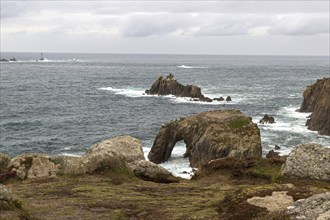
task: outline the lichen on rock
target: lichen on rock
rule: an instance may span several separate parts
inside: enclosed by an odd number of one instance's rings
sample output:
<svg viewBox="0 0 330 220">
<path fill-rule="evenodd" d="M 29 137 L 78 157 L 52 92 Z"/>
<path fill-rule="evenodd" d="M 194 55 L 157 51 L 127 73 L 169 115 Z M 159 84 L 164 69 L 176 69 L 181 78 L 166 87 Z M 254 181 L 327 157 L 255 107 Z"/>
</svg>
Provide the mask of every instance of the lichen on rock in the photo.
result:
<svg viewBox="0 0 330 220">
<path fill-rule="evenodd" d="M 314 144 L 305 144 L 297 145 L 292 151 L 288 157 L 285 164 L 282 166 L 281 173 L 284 176 L 288 178 L 312 179 L 315 180 L 330 181 L 330 148 L 327 148 L 319 144 Z"/>
</svg>

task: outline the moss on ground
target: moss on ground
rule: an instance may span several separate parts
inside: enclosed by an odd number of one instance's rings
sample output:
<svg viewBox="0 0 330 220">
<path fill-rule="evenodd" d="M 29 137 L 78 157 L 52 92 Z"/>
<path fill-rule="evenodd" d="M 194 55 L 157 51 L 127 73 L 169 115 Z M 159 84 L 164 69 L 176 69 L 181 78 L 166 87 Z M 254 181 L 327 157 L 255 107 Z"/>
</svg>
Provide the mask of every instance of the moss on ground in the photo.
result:
<svg viewBox="0 0 330 220">
<path fill-rule="evenodd" d="M 252 166 L 242 169 L 241 175 L 233 175 L 233 171 L 229 169 L 221 169 L 196 177 L 191 180 L 183 180 L 179 183 L 163 184 L 144 181 L 133 176 L 124 170 L 120 170 L 109 172 L 102 172 L 93 175 L 75 176 L 63 175 L 53 178 L 18 181 L 13 179 L 6 182 L 6 186 L 12 189 L 15 199 L 20 207 L 0 212 L 0 219 L 92 219 L 141 219 L 145 220 L 186 219 L 271 219 L 269 213 L 263 208 L 257 207 L 247 203 L 246 199 L 253 196 L 261 196 L 270 195 L 272 191 L 287 190 L 289 195 L 293 196 L 294 200 L 307 197 L 314 193 L 329 191 L 329 185 L 322 182 L 292 180 L 281 179 L 277 181 L 277 176 L 280 170 L 280 165 L 272 165 L 266 160 L 259 160 Z M 291 181 L 297 187 L 291 188 L 284 184 Z M 283 215 L 279 213 L 274 217 Z"/>
</svg>

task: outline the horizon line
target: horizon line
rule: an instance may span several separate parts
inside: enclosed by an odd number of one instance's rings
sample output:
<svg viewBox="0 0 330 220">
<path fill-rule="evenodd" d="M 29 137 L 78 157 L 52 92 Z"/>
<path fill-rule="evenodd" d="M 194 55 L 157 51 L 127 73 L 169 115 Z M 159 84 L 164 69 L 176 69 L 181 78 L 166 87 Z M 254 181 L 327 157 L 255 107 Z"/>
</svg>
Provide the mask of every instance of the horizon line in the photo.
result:
<svg viewBox="0 0 330 220">
<path fill-rule="evenodd" d="M 107 52 L 57 52 L 51 51 L 47 52 L 23 51 L 0 51 L 0 53 L 48 53 L 52 53 L 61 54 L 59 53 L 66 54 L 91 54 L 112 55 L 167 55 L 171 56 L 169 55 L 175 56 L 173 55 L 193 56 L 316 56 L 329 57 L 330 53 L 326 55 L 321 55 L 295 54 L 208 54 L 204 53 L 198 54 L 194 53 L 188 54 L 190 53 L 138 53 L 140 52 L 123 53 L 113 52 L 115 53 Z"/>
</svg>

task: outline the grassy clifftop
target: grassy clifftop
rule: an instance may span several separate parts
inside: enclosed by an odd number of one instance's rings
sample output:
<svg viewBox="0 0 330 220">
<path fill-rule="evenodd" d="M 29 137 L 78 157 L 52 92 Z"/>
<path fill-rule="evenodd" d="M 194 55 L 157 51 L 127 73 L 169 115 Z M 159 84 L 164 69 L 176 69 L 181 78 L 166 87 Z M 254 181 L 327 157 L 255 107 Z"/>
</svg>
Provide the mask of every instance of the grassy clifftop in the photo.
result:
<svg viewBox="0 0 330 220">
<path fill-rule="evenodd" d="M 269 219 L 270 215 L 279 219 L 285 219 L 282 213 L 270 214 L 266 209 L 249 204 L 246 200 L 251 197 L 271 195 L 272 191 L 285 191 L 295 200 L 308 197 L 313 194 L 329 191 L 330 187 L 327 183 L 314 181 L 288 180 L 279 178 L 280 165 L 262 158 L 251 166 L 238 166 L 234 169 L 224 166 L 196 176 L 191 180 L 182 180 L 178 183 L 164 184 L 144 181 L 135 177 L 132 173 L 120 169 L 88 175 L 76 176 L 63 175 L 49 178 L 20 181 L 15 179 L 6 180 L 5 185 L 12 190 L 14 197 L 14 206 L 0 210 L 0 219 L 126 219 L 159 219 Z"/>
</svg>

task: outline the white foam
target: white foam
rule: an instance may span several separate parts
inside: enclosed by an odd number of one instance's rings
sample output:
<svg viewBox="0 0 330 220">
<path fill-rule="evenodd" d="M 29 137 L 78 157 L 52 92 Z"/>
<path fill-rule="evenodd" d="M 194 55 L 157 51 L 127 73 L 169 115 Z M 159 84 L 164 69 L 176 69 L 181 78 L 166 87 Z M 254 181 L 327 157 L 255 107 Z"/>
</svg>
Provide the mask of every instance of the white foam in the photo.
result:
<svg viewBox="0 0 330 220">
<path fill-rule="evenodd" d="M 98 90 L 110 91 L 117 95 L 122 95 L 128 97 L 154 97 L 166 99 L 170 99 L 172 103 L 182 103 L 186 104 L 187 103 L 191 104 L 208 105 L 219 105 L 236 104 L 245 100 L 244 98 L 233 98 L 233 100 L 229 102 L 225 101 L 215 101 L 209 102 L 195 101 L 190 97 L 177 97 L 173 95 L 161 95 L 163 96 L 155 95 L 149 95 L 145 94 L 145 90 L 140 88 L 121 88 L 121 89 L 110 87 L 102 87 L 97 89 L 100 89 Z M 207 94 L 204 96 L 212 98 L 219 97 L 221 96 L 217 94 Z M 225 98 L 228 96 L 224 96 Z"/>
<path fill-rule="evenodd" d="M 127 96 L 128 97 L 140 97 L 147 96 L 149 95 L 144 95 L 144 90 L 142 89 L 135 89 L 131 88 L 123 89 L 118 89 L 110 87 L 102 87 L 98 89 L 100 90 L 111 91 L 114 93 L 114 94 Z"/>
<path fill-rule="evenodd" d="M 185 142 L 181 141 L 177 143 L 176 144 L 172 151 L 170 158 L 165 162 L 159 165 L 163 167 L 169 171 L 175 176 L 187 179 L 191 178 L 193 174 L 193 170 L 190 166 L 190 163 L 188 158 L 184 158 L 183 156 L 186 151 L 186 147 Z M 146 159 L 150 149 L 151 148 L 143 148 L 144 154 Z"/>
<path fill-rule="evenodd" d="M 205 67 L 191 66 L 181 65 L 176 67 L 180 68 L 189 69 L 199 68 L 203 68 Z"/>
<path fill-rule="evenodd" d="M 61 153 L 60 155 L 74 157 L 82 157 L 82 155 L 69 153 Z"/>
</svg>

